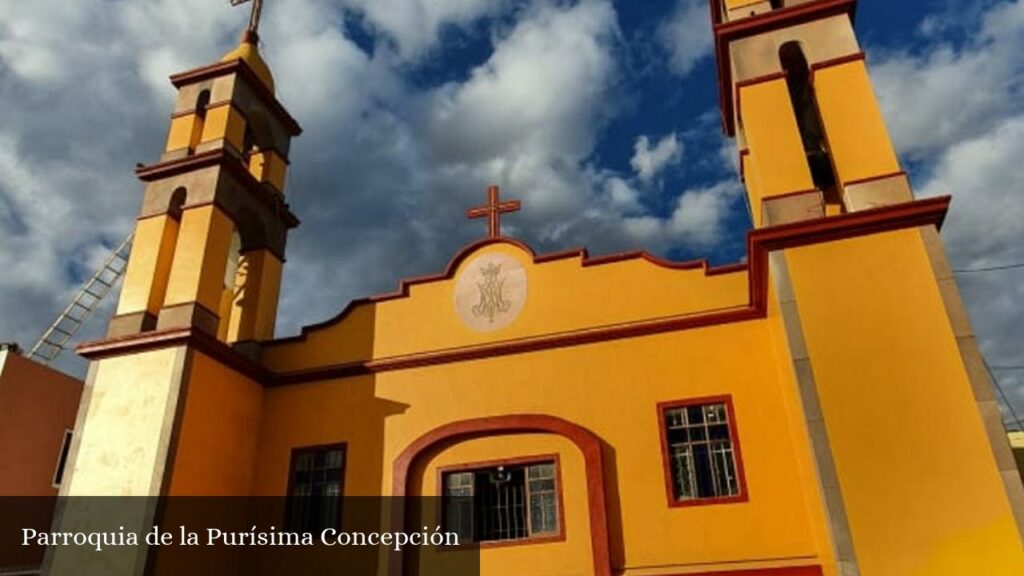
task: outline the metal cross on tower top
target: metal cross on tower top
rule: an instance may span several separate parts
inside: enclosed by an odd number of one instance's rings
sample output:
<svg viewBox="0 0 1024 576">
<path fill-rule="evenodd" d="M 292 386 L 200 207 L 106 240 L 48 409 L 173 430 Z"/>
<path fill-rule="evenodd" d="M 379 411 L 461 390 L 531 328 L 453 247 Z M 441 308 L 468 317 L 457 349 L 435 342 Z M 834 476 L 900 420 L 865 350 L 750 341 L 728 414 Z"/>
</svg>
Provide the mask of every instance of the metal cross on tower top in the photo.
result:
<svg viewBox="0 0 1024 576">
<path fill-rule="evenodd" d="M 230 0 L 231 6 L 238 6 L 248 2 L 252 2 L 252 10 L 249 24 L 247 30 L 250 32 L 257 33 L 261 15 L 263 0 Z"/>
<path fill-rule="evenodd" d="M 467 211 L 467 217 L 471 219 L 486 217 L 488 218 L 488 238 L 499 238 L 501 234 L 500 226 L 501 222 L 501 214 L 515 212 L 521 210 L 521 203 L 518 201 L 511 201 L 501 202 L 499 196 L 499 188 L 495 186 L 488 187 L 488 203 L 484 206 L 472 208 Z"/>
</svg>

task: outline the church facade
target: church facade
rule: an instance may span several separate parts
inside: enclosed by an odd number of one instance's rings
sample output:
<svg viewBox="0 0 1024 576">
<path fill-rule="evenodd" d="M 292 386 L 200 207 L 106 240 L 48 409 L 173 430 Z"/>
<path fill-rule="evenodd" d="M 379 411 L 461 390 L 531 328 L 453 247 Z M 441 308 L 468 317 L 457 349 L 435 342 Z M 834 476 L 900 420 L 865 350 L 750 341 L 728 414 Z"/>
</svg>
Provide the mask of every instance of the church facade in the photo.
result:
<svg viewBox="0 0 1024 576">
<path fill-rule="evenodd" d="M 482 575 L 718 575 L 809 576 L 1014 575 L 1023 573 L 1024 489 L 939 234 L 950 198 L 915 199 L 887 134 L 853 25 L 856 0 L 712 0 L 724 131 L 736 139 L 753 223 L 743 264 L 711 268 L 706 262 L 668 262 L 641 252 L 591 258 L 583 249 L 544 255 L 500 233 L 501 215 L 517 208 L 492 190 L 487 205 L 470 213 L 488 218 L 488 235 L 458 252 L 438 275 L 406 281 L 393 293 L 353 302 L 336 316 L 288 338 L 273 338 L 287 232 L 299 224 L 284 195 L 290 139 L 302 131 L 276 97 L 271 72 L 258 53 L 255 28 L 222 61 L 172 77 L 178 95 L 164 154 L 137 172 L 146 185 L 124 288 L 106 339 L 79 347 L 91 363 L 61 493 L 65 496 L 285 496 L 308 499 L 314 523 L 342 523 L 326 506 L 344 496 L 435 496 L 443 499 L 442 528 L 479 544 Z M 51 560 L 52 574 L 75 574 L 58 552 Z M 444 565 L 444 552 L 419 561 Z M 137 573 L 108 566 L 108 574 Z"/>
</svg>

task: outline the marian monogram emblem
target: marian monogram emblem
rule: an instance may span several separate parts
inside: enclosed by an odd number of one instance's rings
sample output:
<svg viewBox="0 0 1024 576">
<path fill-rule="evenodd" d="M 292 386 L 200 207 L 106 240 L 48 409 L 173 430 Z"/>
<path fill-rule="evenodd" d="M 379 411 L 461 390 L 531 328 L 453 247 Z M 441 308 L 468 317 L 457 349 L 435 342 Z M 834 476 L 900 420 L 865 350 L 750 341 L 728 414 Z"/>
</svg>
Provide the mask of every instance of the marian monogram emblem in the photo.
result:
<svg viewBox="0 0 1024 576">
<path fill-rule="evenodd" d="M 484 280 L 477 283 L 480 293 L 479 303 L 472 308 L 472 312 L 475 316 L 487 318 L 492 324 L 496 315 L 507 312 L 511 307 L 511 303 L 503 297 L 503 288 L 505 280 L 501 275 L 501 266 L 490 262 L 480 270 Z"/>
<path fill-rule="evenodd" d="M 515 321 L 524 307 L 527 294 L 527 281 L 526 272 L 519 261 L 507 254 L 499 252 L 492 252 L 478 256 L 465 264 L 456 281 L 454 300 L 455 310 L 463 323 L 475 331 L 488 332 L 502 329 Z"/>
</svg>

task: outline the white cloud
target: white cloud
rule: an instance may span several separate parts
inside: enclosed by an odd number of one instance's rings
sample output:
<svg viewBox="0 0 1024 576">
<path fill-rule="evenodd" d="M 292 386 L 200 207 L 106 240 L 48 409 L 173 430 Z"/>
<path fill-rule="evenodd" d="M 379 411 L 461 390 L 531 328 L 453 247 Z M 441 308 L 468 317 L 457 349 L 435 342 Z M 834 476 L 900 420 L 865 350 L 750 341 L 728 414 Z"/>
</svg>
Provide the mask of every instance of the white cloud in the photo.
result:
<svg viewBox="0 0 1024 576">
<path fill-rule="evenodd" d="M 508 7 L 509 0 L 342 0 L 345 5 L 362 13 L 371 26 L 391 39 L 399 56 L 404 59 L 414 60 L 424 56 L 437 46 L 444 26 L 466 27 L 484 17 L 501 13 Z"/>
<path fill-rule="evenodd" d="M 527 13 L 506 37 L 499 39 L 489 61 L 473 71 L 468 81 L 460 84 L 451 83 L 436 91 L 430 104 L 430 133 L 436 158 L 443 162 L 475 162 L 499 157 L 557 156 L 576 162 L 593 148 L 596 132 L 608 113 L 608 105 L 602 98 L 609 94 L 610 83 L 617 71 L 613 52 L 617 30 L 616 15 L 610 3 L 602 0 L 581 2 L 569 8 L 543 4 Z"/>
<path fill-rule="evenodd" d="M 680 196 L 677 206 L 672 215 L 669 227 L 672 237 L 701 246 L 711 246 L 722 241 L 725 233 L 724 224 L 725 217 L 731 212 L 732 205 L 743 195 L 743 187 L 737 182 L 723 182 L 709 187 L 687 191 Z"/>
<path fill-rule="evenodd" d="M 605 190 L 607 194 L 611 205 L 624 214 L 639 212 L 643 211 L 640 201 L 641 192 L 627 180 L 623 178 L 615 176 L 611 176 L 606 179 L 605 184 Z"/>
<path fill-rule="evenodd" d="M 669 62 L 671 71 L 681 77 L 687 76 L 700 61 L 712 54 L 712 39 L 710 18 L 707 0 L 677 0 L 673 13 L 658 31 L 658 38 L 664 48 L 668 51 L 670 58 Z"/>
<path fill-rule="evenodd" d="M 1020 56 L 1020 48 L 1024 43 L 1024 2 L 998 2 L 977 21 L 977 28 L 964 32 L 968 39 L 962 47 L 938 38 L 924 50 L 869 50 L 872 76 L 894 141 L 899 151 L 912 158 L 919 158 L 939 152 L 958 142 L 989 132 L 1008 115 L 1024 110 L 1024 60 Z M 959 15 L 953 12 L 948 18 L 956 19 Z"/>
<path fill-rule="evenodd" d="M 673 132 L 660 140 L 652 149 L 649 138 L 645 135 L 640 136 L 636 141 L 634 147 L 634 155 L 631 160 L 631 165 L 641 180 L 645 182 L 649 182 L 666 168 L 679 162 L 682 158 L 683 148 L 676 134 Z"/>
</svg>

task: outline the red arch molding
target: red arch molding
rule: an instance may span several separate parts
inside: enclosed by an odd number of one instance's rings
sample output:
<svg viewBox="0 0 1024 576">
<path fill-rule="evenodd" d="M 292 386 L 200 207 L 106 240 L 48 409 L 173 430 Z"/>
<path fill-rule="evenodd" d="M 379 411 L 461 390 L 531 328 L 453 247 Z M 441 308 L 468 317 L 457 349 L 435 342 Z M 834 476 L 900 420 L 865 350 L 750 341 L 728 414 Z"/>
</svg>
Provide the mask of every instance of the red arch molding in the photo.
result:
<svg viewBox="0 0 1024 576">
<path fill-rule="evenodd" d="M 569 421 L 551 415 L 506 415 L 465 420 L 443 425 L 421 436 L 407 447 L 394 462 L 392 496 L 403 497 L 409 492 L 410 472 L 417 461 L 428 449 L 443 444 L 469 438 L 500 434 L 531 433 L 551 433 L 567 438 L 579 448 L 584 458 L 590 521 L 593 573 L 597 576 L 611 576 L 611 568 L 601 442 L 593 432 Z M 399 505 L 394 517 L 396 532 L 404 528 L 405 514 L 404 507 Z M 402 575 L 401 557 L 397 557 L 397 565 L 393 565 L 391 575 Z"/>
</svg>

